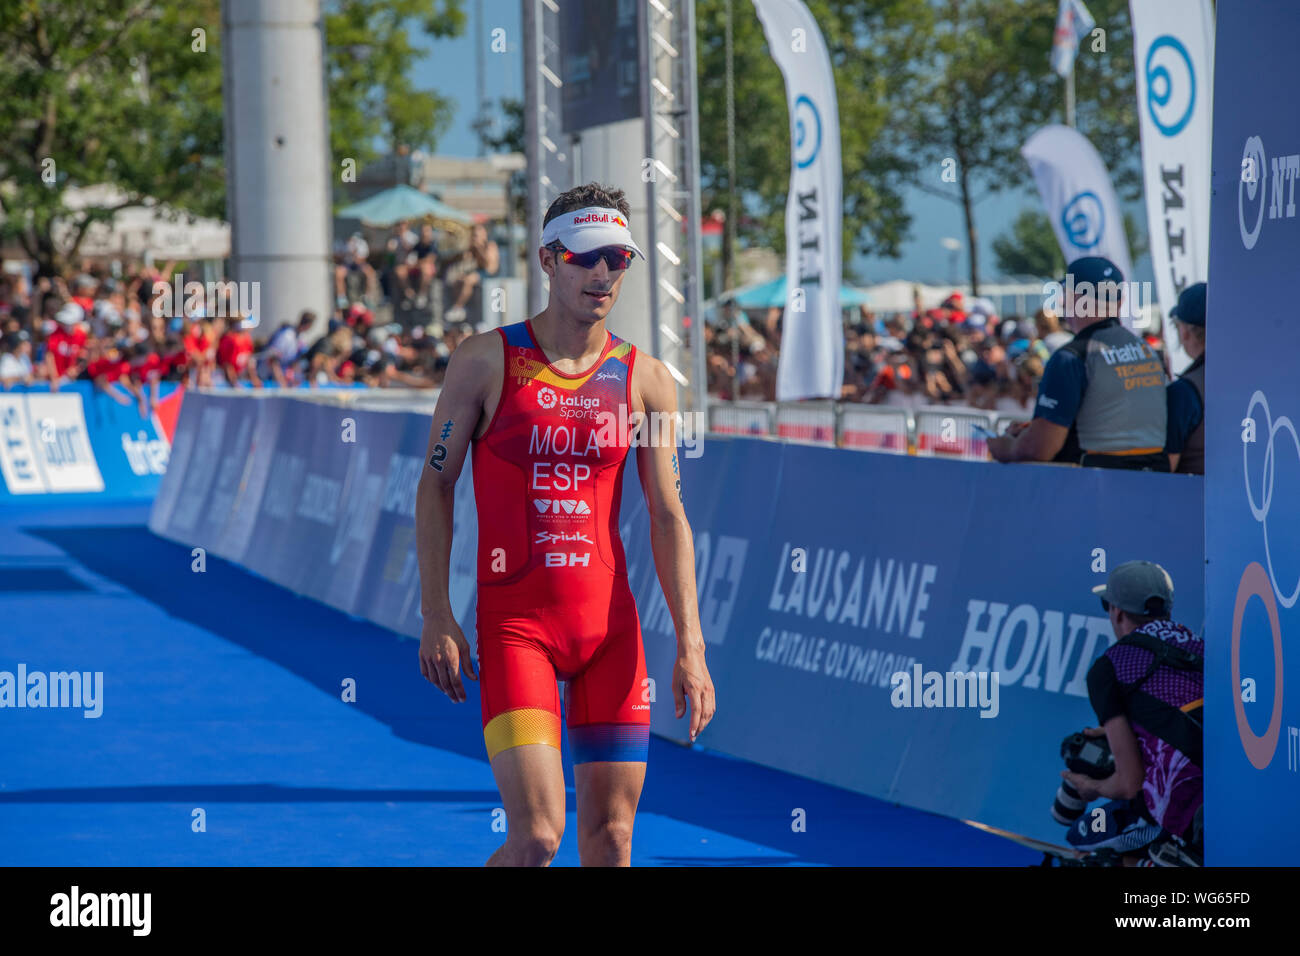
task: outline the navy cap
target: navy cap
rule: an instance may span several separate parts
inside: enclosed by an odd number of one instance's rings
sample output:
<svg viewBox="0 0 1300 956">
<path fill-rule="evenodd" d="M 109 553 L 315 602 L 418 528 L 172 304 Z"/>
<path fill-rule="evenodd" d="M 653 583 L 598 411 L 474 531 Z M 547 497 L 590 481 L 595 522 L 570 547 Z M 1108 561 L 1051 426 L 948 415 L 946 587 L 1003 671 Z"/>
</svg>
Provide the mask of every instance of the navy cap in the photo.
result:
<svg viewBox="0 0 1300 956">
<path fill-rule="evenodd" d="M 1111 282 L 1120 283 L 1124 281 L 1123 272 L 1112 262 L 1106 258 L 1098 256 L 1089 256 L 1077 259 L 1067 266 L 1067 277 L 1072 275 L 1075 285 L 1086 282 L 1095 285 L 1105 282 Z M 1067 285 L 1066 279 L 1062 278 L 1062 285 Z"/>
<path fill-rule="evenodd" d="M 1186 288 L 1179 296 L 1177 303 L 1170 312 L 1170 316 L 1192 325 L 1205 327 L 1205 319 L 1207 287 L 1206 282 L 1198 282 Z"/>
</svg>

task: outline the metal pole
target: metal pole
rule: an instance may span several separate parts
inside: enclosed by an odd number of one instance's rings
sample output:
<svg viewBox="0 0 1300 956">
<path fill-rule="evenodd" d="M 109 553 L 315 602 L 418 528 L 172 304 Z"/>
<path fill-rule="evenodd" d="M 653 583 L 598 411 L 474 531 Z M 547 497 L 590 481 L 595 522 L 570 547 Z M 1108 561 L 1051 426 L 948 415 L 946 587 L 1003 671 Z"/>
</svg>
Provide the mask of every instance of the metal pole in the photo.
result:
<svg viewBox="0 0 1300 956">
<path fill-rule="evenodd" d="M 688 207 L 686 234 L 689 268 L 689 279 L 686 292 L 688 314 L 691 318 L 691 342 L 694 371 L 693 377 L 694 409 L 702 414 L 707 412 L 707 369 L 701 289 L 703 274 L 703 261 L 701 227 L 700 145 L 699 138 L 695 0 L 686 0 L 682 42 L 682 52 L 684 59 L 687 121 L 685 125 Z"/>
<path fill-rule="evenodd" d="M 1074 76 L 1073 66 L 1065 79 L 1065 99 L 1066 125 L 1072 128 L 1076 126 L 1075 117 L 1075 99 Z"/>
<path fill-rule="evenodd" d="M 488 114 L 486 92 L 486 78 L 485 63 L 486 57 L 484 0 L 478 0 L 475 14 L 476 54 L 475 58 L 476 72 L 476 91 L 477 99 L 475 124 L 478 136 L 478 156 L 483 157 L 486 152 L 485 138 L 488 131 L 487 124 Z"/>
<path fill-rule="evenodd" d="M 525 256 L 527 272 L 527 302 L 530 316 L 538 314 L 545 309 L 543 275 L 536 251 L 536 246 L 541 235 L 543 218 L 541 177 L 544 171 L 544 158 L 540 141 L 540 123 L 544 102 L 539 68 L 542 61 L 541 50 L 542 38 L 540 20 L 539 0 L 522 0 L 524 40 L 524 72 L 525 102 L 524 109 L 526 168 L 527 179 Z"/>
<path fill-rule="evenodd" d="M 723 255 L 723 288 L 736 285 L 734 274 L 737 205 L 736 188 L 734 81 L 734 62 L 732 0 L 726 0 L 724 37 L 725 49 L 725 80 L 727 167 L 727 188 L 728 192 Z"/>
<path fill-rule="evenodd" d="M 647 238 L 647 267 L 649 272 L 650 345 L 653 356 L 662 359 L 659 328 L 660 318 L 660 300 L 657 241 L 656 158 L 653 107 L 652 81 L 654 70 L 654 61 L 650 48 L 650 18 L 652 8 L 649 3 L 641 3 L 638 17 L 638 42 L 645 157 L 650 163 L 648 176 L 642 175 L 646 182 Z"/>
</svg>

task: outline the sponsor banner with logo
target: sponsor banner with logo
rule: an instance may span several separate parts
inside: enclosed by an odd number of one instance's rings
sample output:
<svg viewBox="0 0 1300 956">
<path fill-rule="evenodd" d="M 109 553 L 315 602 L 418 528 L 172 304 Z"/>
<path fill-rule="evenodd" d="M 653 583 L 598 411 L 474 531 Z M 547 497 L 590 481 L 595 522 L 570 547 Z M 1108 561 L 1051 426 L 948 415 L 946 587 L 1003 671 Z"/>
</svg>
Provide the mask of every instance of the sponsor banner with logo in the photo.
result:
<svg viewBox="0 0 1300 956">
<path fill-rule="evenodd" d="M 787 293 L 776 389 L 778 402 L 823 397 L 839 398 L 843 376 L 844 344 L 840 304 L 842 224 L 842 180 L 839 117 L 834 77 L 826 44 L 814 17 L 801 0 L 753 0 L 773 57 L 782 72 L 789 105 L 792 155 L 790 185 L 786 209 Z"/>
<path fill-rule="evenodd" d="M 52 394 L 46 386 L 17 387 L 0 393 L 0 500 L 8 504 L 43 501 L 52 494 L 64 499 L 149 499 L 155 495 L 169 459 L 171 434 L 184 393 L 172 384 L 161 386 L 159 404 L 151 409 L 148 418 L 142 418 L 134 400 L 125 406 L 87 382 L 70 383 Z"/>
<path fill-rule="evenodd" d="M 1257 0 L 1241 0 L 1219 21 L 1216 41 L 1212 200 L 1208 319 L 1214 356 L 1208 363 L 1206 430 L 1206 538 L 1209 575 L 1205 745 L 1214 760 L 1206 779 L 1207 862 L 1218 865 L 1300 865 L 1300 830 L 1295 817 L 1300 798 L 1300 537 L 1300 439 L 1296 438 L 1300 407 L 1293 357 L 1300 351 L 1300 331 L 1292 321 L 1300 240 L 1296 187 L 1300 172 L 1300 113 L 1264 92 L 1293 86 L 1297 75 L 1295 37 L 1300 34 L 1300 7 Z"/>
<path fill-rule="evenodd" d="M 698 602 L 720 709 L 701 742 L 720 751 L 911 806 L 1058 842 L 1065 834 L 1048 816 L 1059 779 L 1061 738 L 1095 722 L 1084 683 L 1089 664 L 1115 639 L 1091 587 L 1106 580 L 1102 568 L 1140 557 L 1163 563 L 1176 583 L 1175 617 L 1199 633 L 1203 626 L 1202 481 L 1141 473 L 925 460 L 737 438 L 710 437 L 700 458 L 680 458 L 687 509 L 694 531 Z M 239 562 L 271 580 L 412 637 L 420 631 L 419 583 L 414 534 L 415 491 L 425 460 L 430 418 L 416 413 L 361 413 L 282 399 L 251 400 L 204 395 L 186 403 L 176 445 L 190 428 L 210 427 L 234 446 L 246 431 L 236 406 L 283 407 L 273 442 L 255 425 L 250 476 L 270 460 L 255 527 Z M 672 673 L 677 641 L 650 550 L 648 519 L 634 461 L 628 463 L 620 523 L 645 643 L 655 733 L 682 741 L 688 722 L 673 717 Z M 468 639 L 474 641 L 475 511 L 469 468 L 457 483 L 450 585 L 453 608 Z M 983 683 L 962 706 L 928 707 L 918 687 L 915 706 L 895 707 L 892 676 L 910 674 L 984 673 Z M 173 480 L 214 502 L 241 502 L 221 493 L 222 482 L 191 479 L 197 461 L 220 468 L 222 449 L 208 456 L 195 441 L 183 467 L 169 472 L 158 501 L 165 502 Z M 178 528 L 179 500 L 159 533 L 196 547 L 193 528 L 229 529 L 229 517 Z M 558 492 L 533 506 L 563 516 L 570 501 Z M 344 415 L 356 418 L 356 443 L 339 440 Z"/>
<path fill-rule="evenodd" d="M 1210 0 L 1131 0 L 1138 109 L 1141 137 L 1149 240 L 1157 297 L 1166 317 L 1184 287 L 1206 279 L 1209 263 L 1210 156 L 1212 113 L 1212 64 L 1214 56 L 1214 18 Z M 1165 322 L 1165 340 L 1174 373 L 1182 373 L 1192 361 L 1180 345 L 1172 321 Z"/>
<path fill-rule="evenodd" d="M 1089 140 L 1073 128 L 1058 124 L 1046 126 L 1034 133 L 1022 147 L 1021 153 L 1031 168 L 1048 216 L 1067 264 L 1084 256 L 1102 256 L 1114 263 L 1123 273 L 1126 283 L 1134 279 L 1120 206 L 1105 164 Z M 1124 324 L 1132 328 L 1131 309 L 1125 309 Z"/>
<path fill-rule="evenodd" d="M 176 455 L 158 493 L 149 524 L 155 533 L 232 561 L 294 591 L 413 637 L 419 634 L 421 620 L 418 570 L 414 540 L 414 503 L 429 431 L 427 415 L 362 411 L 279 398 L 236 398 L 198 392 L 190 396 L 176 434 Z M 451 592 L 466 635 L 473 642 L 476 530 L 471 470 L 467 461 L 456 490 Z"/>
<path fill-rule="evenodd" d="M 1063 736 L 1095 723 L 1084 680 L 1090 663 L 1115 640 L 1092 587 L 1106 579 L 1096 568 L 1142 557 L 1164 565 L 1176 583 L 1175 618 L 1199 633 L 1203 629 L 1202 482 L 1141 473 L 927 460 L 710 436 L 700 460 L 683 460 L 683 487 L 695 536 L 699 604 L 719 710 L 701 742 L 708 747 L 892 801 L 1061 844 L 1066 833 L 1048 815 L 1063 766 L 1058 752 Z M 674 720 L 671 681 L 676 637 L 654 574 L 641 495 L 629 484 L 624 493 L 623 527 L 656 699 L 651 729 L 682 741 L 687 721 Z M 892 674 L 998 672 L 997 696 L 981 707 L 894 707 Z"/>
</svg>

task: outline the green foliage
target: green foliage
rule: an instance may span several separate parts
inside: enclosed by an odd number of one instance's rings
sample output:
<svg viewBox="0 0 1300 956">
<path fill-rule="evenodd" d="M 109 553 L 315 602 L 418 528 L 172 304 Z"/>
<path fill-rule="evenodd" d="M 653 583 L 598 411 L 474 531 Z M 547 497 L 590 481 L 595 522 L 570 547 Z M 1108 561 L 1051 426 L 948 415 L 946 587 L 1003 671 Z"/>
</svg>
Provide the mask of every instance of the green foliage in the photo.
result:
<svg viewBox="0 0 1300 956">
<path fill-rule="evenodd" d="M 992 245 L 998 268 L 1004 275 L 1023 276 L 1050 279 L 1063 275 L 1065 266 L 1059 244 L 1046 214 L 1037 209 L 1028 209 L 1021 212 L 1012 225 L 1010 232 L 995 239 Z"/>
<path fill-rule="evenodd" d="M 150 197 L 195 215 L 223 217 L 226 209 L 220 0 L 188 0 L 183 4 L 154 0 L 0 0 L 0 169 L 0 236 L 15 238 L 45 269 L 64 269 L 89 225 Z M 360 166 L 375 156 L 382 141 L 432 149 L 451 119 L 452 102 L 430 91 L 415 89 L 406 76 L 422 51 L 410 43 L 410 25 L 431 36 L 455 35 L 464 29 L 463 0 L 325 0 L 331 143 L 335 158 L 354 157 Z M 114 185 L 126 195 L 123 204 L 70 211 L 63 204 L 67 186 Z M 56 217 L 72 225 L 72 248 L 57 248 L 51 231 Z M 228 128 L 238 135 L 238 118 L 232 118 Z"/>
<path fill-rule="evenodd" d="M 1058 241 L 1046 214 L 1037 209 L 1028 209 L 1021 212 L 1012 224 L 1010 232 L 995 239 L 992 245 L 999 270 L 1005 275 L 1028 276 L 1047 279 L 1058 277 L 1064 273 L 1065 265 Z M 1134 263 L 1147 252 L 1146 234 L 1133 214 L 1126 210 L 1122 215 L 1131 259 Z"/>
<path fill-rule="evenodd" d="M 1009 189 L 1033 192 L 1031 174 L 1019 151 L 1026 139 L 1044 125 L 1064 122 L 1064 84 L 1048 65 L 1058 3 L 1054 0 L 929 0 L 927 28 L 917 37 L 917 81 L 909 90 L 910 101 L 901 113 L 905 137 L 915 145 L 918 172 L 915 182 L 921 188 L 961 203 L 966 220 L 972 284 L 978 286 L 978 240 L 974 207 L 985 196 Z M 1125 0 L 1092 0 L 1088 7 L 1105 35 L 1103 52 L 1100 37 L 1082 40 L 1076 60 L 1077 128 L 1093 142 L 1110 169 L 1119 195 L 1128 199 L 1141 192 L 1140 161 L 1134 87 L 1131 30 Z M 945 160 L 955 173 L 955 182 L 943 178 Z"/>
<path fill-rule="evenodd" d="M 325 22 L 330 111 L 330 145 L 336 160 L 353 156 L 358 167 L 401 144 L 431 151 L 451 122 L 456 102 L 433 91 L 414 88 L 408 77 L 413 63 L 426 52 L 411 43 L 408 26 L 416 22 L 429 37 L 459 36 L 465 28 L 464 0 L 327 0 Z"/>
<path fill-rule="evenodd" d="M 897 256 L 910 224 L 900 190 L 913 163 L 906 144 L 893 133 L 896 90 L 909 82 L 910 62 L 902 52 L 915 25 L 917 4 L 895 0 L 809 0 L 808 5 L 825 37 L 835 75 L 842 141 L 845 262 L 853 250 L 870 255 Z M 698 0 L 697 15 L 702 199 L 705 212 L 726 208 L 729 190 L 736 189 L 738 204 L 745 214 L 739 226 L 740 241 L 785 250 L 784 216 L 790 176 L 789 113 L 782 76 L 768 49 L 761 24 L 749 0 L 732 0 L 735 101 L 736 183 L 727 182 L 724 24 L 726 0 Z"/>
</svg>

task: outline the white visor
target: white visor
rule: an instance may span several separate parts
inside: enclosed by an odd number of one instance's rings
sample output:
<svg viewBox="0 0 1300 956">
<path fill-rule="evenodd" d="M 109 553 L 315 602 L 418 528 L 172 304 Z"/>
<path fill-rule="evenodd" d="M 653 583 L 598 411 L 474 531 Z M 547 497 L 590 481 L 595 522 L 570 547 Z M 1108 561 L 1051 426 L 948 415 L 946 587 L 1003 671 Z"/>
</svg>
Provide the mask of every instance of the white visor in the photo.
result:
<svg viewBox="0 0 1300 956">
<path fill-rule="evenodd" d="M 644 260 L 644 255 L 633 239 L 625 217 L 616 210 L 602 207 L 588 207 L 583 209 L 566 212 L 551 220 L 544 228 L 542 236 L 542 246 L 547 246 L 558 240 L 567 250 L 577 253 L 584 253 L 607 246 L 618 246 L 630 249 Z"/>
</svg>

